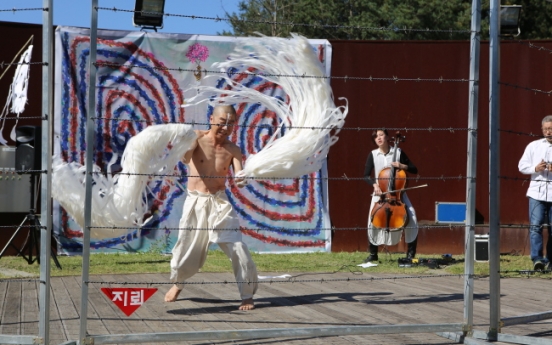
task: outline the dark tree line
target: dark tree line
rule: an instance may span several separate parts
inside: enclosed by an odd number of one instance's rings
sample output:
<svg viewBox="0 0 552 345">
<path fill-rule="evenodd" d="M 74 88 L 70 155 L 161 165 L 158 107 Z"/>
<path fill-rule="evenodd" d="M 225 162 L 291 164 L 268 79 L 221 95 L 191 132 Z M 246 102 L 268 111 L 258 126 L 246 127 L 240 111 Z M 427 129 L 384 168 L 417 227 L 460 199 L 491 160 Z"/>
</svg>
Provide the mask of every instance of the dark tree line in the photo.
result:
<svg viewBox="0 0 552 345">
<path fill-rule="evenodd" d="M 292 32 L 311 38 L 342 39 L 365 39 L 416 40 L 433 39 L 437 40 L 468 39 L 471 22 L 471 0 L 243 0 L 238 4 L 238 13 L 227 13 L 232 29 L 221 34 L 226 35 L 247 36 L 258 32 L 264 35 L 286 37 Z M 545 0 L 522 0 L 516 3 L 523 6 L 520 26 L 521 32 L 520 39 L 543 39 L 552 38 L 552 3 Z M 481 38 L 487 40 L 489 28 L 489 0 L 482 0 L 482 9 Z M 514 1 L 502 1 L 503 5 L 514 4 Z"/>
</svg>

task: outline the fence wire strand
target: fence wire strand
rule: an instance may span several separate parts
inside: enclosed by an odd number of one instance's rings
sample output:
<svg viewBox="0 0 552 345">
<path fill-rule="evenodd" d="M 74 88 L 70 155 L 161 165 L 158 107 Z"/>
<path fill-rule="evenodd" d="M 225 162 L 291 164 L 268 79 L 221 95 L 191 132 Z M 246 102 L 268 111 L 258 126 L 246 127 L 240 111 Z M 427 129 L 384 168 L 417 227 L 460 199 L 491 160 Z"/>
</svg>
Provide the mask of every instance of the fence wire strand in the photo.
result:
<svg viewBox="0 0 552 345">
<path fill-rule="evenodd" d="M 303 279 L 293 279 L 293 277 L 289 279 L 263 279 L 256 282 L 262 284 L 285 283 L 317 283 L 342 282 L 365 281 L 401 280 L 406 279 L 423 279 L 432 278 L 455 277 L 461 278 L 462 277 L 478 278 L 478 275 L 460 274 L 441 274 L 437 275 L 419 275 L 403 276 L 381 277 L 353 278 Z M 192 282 L 188 281 L 180 282 L 127 282 L 105 281 L 93 281 L 91 280 L 84 283 L 104 285 L 146 285 L 150 286 L 161 285 L 172 285 L 176 284 L 181 285 L 216 285 L 239 284 L 251 284 L 251 281 L 216 281 L 208 282 L 204 281 L 198 282 Z M 337 272 L 327 272 L 325 273 L 307 273 L 310 274 L 333 274 Z"/>
<path fill-rule="evenodd" d="M 527 91 L 534 92 L 535 96 L 537 94 L 544 94 L 548 96 L 549 96 L 552 94 L 552 90 L 548 91 L 546 91 L 542 90 L 519 85 L 505 82 L 499 81 L 498 84 L 517 89 L 519 89 Z"/>
<path fill-rule="evenodd" d="M 0 69 L 4 69 L 5 67 L 23 65 L 36 65 L 47 66 L 50 64 L 47 62 L 16 62 L 10 63 L 0 62 Z"/>
<path fill-rule="evenodd" d="M 262 231 L 286 230 L 287 232 L 302 233 L 308 231 L 355 231 L 359 230 L 363 231 L 367 231 L 368 227 L 341 227 L 319 228 L 288 228 L 282 227 L 280 228 L 243 228 L 243 229 L 257 232 Z M 168 227 L 134 227 L 134 228 L 115 226 L 89 226 L 88 229 L 97 229 L 118 230 L 122 229 L 131 230 L 154 231 L 189 231 L 193 230 L 208 231 L 213 229 L 207 228 L 190 228 Z M 399 231 L 412 228 L 425 229 L 431 230 L 434 229 L 443 229 L 466 228 L 466 224 L 459 224 L 455 225 L 451 223 L 444 225 L 420 225 L 409 227 L 407 226 L 400 229 Z M 218 228 L 221 231 L 240 231 L 242 228 Z"/>
<path fill-rule="evenodd" d="M 0 12 L 11 12 L 16 13 L 14 12 L 29 11 L 49 11 L 49 8 L 43 8 L 40 7 L 36 8 L 18 8 L 4 9 L 0 9 Z"/>
<path fill-rule="evenodd" d="M 440 83 L 449 82 L 469 82 L 473 80 L 462 78 L 443 78 L 442 76 L 438 78 L 400 78 L 396 76 L 388 77 L 379 77 L 339 76 L 295 74 L 283 74 L 257 73 L 249 71 L 232 71 L 210 70 L 204 69 L 201 71 L 204 75 L 209 74 L 216 74 L 232 76 L 235 75 L 244 75 L 266 77 L 293 78 L 327 79 L 334 80 L 342 80 L 346 82 L 350 80 L 372 81 L 386 81 L 397 82 L 401 81 L 414 82 L 436 82 Z M 160 66 L 154 66 L 112 63 L 112 62 L 97 61 L 93 64 L 97 67 L 101 67 L 118 68 L 122 67 L 129 68 L 140 68 L 150 70 L 157 70 L 183 72 L 197 73 L 198 69 L 179 68 Z"/>
<path fill-rule="evenodd" d="M 477 132 L 477 129 L 466 127 L 415 127 L 343 127 L 339 128 L 335 126 L 295 126 L 292 125 L 288 126 L 282 126 L 288 130 L 295 129 L 328 130 L 333 130 L 368 131 L 373 131 L 383 129 L 390 131 L 404 131 L 407 133 L 410 131 L 414 132 L 417 131 L 426 131 L 430 132 L 435 131 L 447 131 L 453 133 L 457 131 L 464 131 Z M 109 117 L 95 116 L 90 119 L 97 120 L 144 123 L 167 124 L 185 124 L 193 126 L 212 126 L 211 122 L 198 122 L 194 121 L 190 122 L 185 121 L 181 122 L 165 121 L 161 122 L 152 120 L 130 119 L 122 119 Z M 229 127 L 246 128 L 272 128 L 274 127 L 264 124 L 259 125 L 243 124 L 232 124 L 230 125 L 224 125 Z"/>
<path fill-rule="evenodd" d="M 540 46 L 536 45 L 529 41 L 515 40 L 515 42 L 520 44 L 529 46 L 529 48 L 536 49 L 539 51 L 543 51 L 552 54 L 552 50 L 544 47 L 545 46 Z"/>
<path fill-rule="evenodd" d="M 429 32 L 448 33 L 452 34 L 456 33 L 463 34 L 470 34 L 473 32 L 468 29 L 431 29 L 427 28 L 423 29 L 419 28 L 409 28 L 405 27 L 401 28 L 356 26 L 350 25 L 340 25 L 311 23 L 298 23 L 263 20 L 237 19 L 222 18 L 218 16 L 214 17 L 182 14 L 163 13 L 148 11 L 141 11 L 122 9 L 115 7 L 98 7 L 94 10 L 102 10 L 118 12 L 136 13 L 142 15 L 157 15 L 161 14 L 167 17 L 173 17 L 204 20 L 208 20 L 217 22 L 224 21 L 228 22 L 237 21 L 244 23 L 248 23 L 274 25 L 283 25 L 290 26 L 309 27 L 329 29 L 341 29 L 367 31 L 387 31 L 411 33 L 412 32 Z"/>
<path fill-rule="evenodd" d="M 543 135 L 541 134 L 535 134 L 531 132 L 527 133 L 528 132 L 522 132 L 510 130 L 508 130 L 500 129 L 499 127 L 498 131 L 510 134 L 520 135 L 534 137 L 543 137 Z"/>
</svg>

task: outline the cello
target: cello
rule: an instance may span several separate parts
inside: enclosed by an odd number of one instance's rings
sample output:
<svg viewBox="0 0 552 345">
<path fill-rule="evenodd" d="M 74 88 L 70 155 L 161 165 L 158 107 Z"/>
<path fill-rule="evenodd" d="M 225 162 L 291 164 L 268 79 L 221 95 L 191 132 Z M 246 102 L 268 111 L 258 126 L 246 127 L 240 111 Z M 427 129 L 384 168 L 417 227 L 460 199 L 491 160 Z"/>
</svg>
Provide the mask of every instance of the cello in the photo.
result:
<svg viewBox="0 0 552 345">
<path fill-rule="evenodd" d="M 390 231 L 398 231 L 403 229 L 408 222 L 408 215 L 405 204 L 401 199 L 401 195 L 406 186 L 406 172 L 391 165 L 381 170 L 378 175 L 378 185 L 382 192 L 379 199 L 375 204 L 370 216 L 372 225 L 375 228 Z M 397 154 L 399 143 L 406 139 L 397 131 L 394 142 L 394 149 L 392 161 L 395 162 L 398 160 Z"/>
</svg>

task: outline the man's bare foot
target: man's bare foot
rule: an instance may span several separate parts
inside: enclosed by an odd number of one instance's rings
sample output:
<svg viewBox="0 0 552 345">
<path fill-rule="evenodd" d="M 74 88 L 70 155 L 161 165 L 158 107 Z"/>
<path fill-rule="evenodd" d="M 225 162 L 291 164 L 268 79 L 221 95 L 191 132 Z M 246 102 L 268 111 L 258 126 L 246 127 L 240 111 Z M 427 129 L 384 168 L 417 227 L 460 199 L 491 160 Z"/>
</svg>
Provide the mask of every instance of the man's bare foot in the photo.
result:
<svg viewBox="0 0 552 345">
<path fill-rule="evenodd" d="M 174 286 L 166 293 L 165 298 L 165 302 L 172 302 L 176 301 L 181 291 L 176 285 L 172 285 Z"/>
<path fill-rule="evenodd" d="M 254 309 L 254 306 L 253 299 L 251 298 L 243 300 L 239 308 L 239 310 L 250 310 Z"/>
</svg>

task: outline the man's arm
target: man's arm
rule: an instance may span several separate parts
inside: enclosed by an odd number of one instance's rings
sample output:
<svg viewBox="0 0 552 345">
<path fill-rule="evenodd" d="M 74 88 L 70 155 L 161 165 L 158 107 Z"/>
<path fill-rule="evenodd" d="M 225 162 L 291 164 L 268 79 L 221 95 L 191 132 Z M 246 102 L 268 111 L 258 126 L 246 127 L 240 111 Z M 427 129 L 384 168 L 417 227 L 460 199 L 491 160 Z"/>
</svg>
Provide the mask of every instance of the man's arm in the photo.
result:
<svg viewBox="0 0 552 345">
<path fill-rule="evenodd" d="M 536 170 L 537 164 L 535 164 L 533 158 L 533 154 L 534 154 L 530 143 L 526 148 L 518 164 L 518 168 L 521 173 L 524 174 L 532 174 L 536 172 Z"/>
<path fill-rule="evenodd" d="M 198 144 L 198 140 L 203 134 L 201 131 L 195 130 L 197 137 L 190 149 L 185 153 L 182 159 L 182 160 L 185 164 L 189 164 L 191 160 L 193 153 Z"/>
<path fill-rule="evenodd" d="M 232 150 L 231 152 L 233 156 L 232 160 L 232 164 L 234 172 L 234 176 L 243 170 L 242 160 L 243 156 L 242 155 L 239 147 L 235 145 L 233 145 Z M 235 177 L 234 181 L 237 185 L 240 188 L 246 185 L 249 182 L 243 177 Z"/>
</svg>

